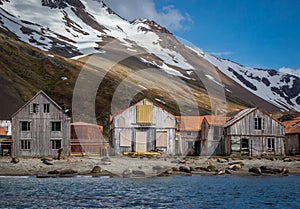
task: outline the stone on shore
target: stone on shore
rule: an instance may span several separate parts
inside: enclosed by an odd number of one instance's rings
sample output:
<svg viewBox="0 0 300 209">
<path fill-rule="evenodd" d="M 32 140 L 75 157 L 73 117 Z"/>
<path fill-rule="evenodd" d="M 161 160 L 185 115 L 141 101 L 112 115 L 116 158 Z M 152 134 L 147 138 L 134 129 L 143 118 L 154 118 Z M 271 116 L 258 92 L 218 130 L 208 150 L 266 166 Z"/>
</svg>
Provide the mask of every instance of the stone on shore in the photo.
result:
<svg viewBox="0 0 300 209">
<path fill-rule="evenodd" d="M 47 160 L 43 160 L 42 162 L 47 165 L 53 165 L 53 163 Z"/>
<path fill-rule="evenodd" d="M 59 175 L 70 175 L 78 173 L 78 172 L 72 169 L 67 169 L 59 171 Z"/>
<path fill-rule="evenodd" d="M 19 161 L 19 158 L 13 157 L 12 158 L 11 162 L 15 164 L 19 163 L 20 159 Z"/>
<path fill-rule="evenodd" d="M 234 165 L 229 165 L 228 168 L 230 170 L 234 170 L 234 171 L 238 170 L 242 168 L 242 165 L 240 164 L 232 164 Z"/>
<path fill-rule="evenodd" d="M 207 169 L 208 172 L 215 172 L 216 171 L 216 167 L 213 165 L 208 165 L 206 169 Z"/>
<path fill-rule="evenodd" d="M 99 166 L 94 166 L 94 167 L 91 171 L 91 173 L 96 174 L 101 173 L 102 172 L 102 168 Z"/>
<path fill-rule="evenodd" d="M 253 167 L 249 169 L 249 172 L 254 173 L 260 175 L 262 174 L 261 169 L 257 167 Z"/>
<path fill-rule="evenodd" d="M 179 169 L 182 173 L 183 172 L 190 173 L 191 171 L 190 167 L 188 166 L 180 166 Z"/>
<path fill-rule="evenodd" d="M 217 162 L 221 163 L 225 163 L 228 162 L 226 159 L 222 158 L 218 158 L 217 161 Z"/>
</svg>

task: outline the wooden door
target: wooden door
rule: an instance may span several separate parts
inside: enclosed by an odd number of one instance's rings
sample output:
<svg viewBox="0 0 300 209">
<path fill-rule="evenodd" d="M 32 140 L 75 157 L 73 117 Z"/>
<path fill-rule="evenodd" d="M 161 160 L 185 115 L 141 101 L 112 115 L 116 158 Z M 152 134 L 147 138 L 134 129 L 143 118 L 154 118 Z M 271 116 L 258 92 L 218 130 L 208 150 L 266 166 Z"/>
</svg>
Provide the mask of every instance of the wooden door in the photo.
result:
<svg viewBox="0 0 300 209">
<path fill-rule="evenodd" d="M 134 151 L 139 152 L 146 152 L 147 150 L 147 132 L 143 131 L 137 131 L 136 134 L 136 150 Z"/>
</svg>

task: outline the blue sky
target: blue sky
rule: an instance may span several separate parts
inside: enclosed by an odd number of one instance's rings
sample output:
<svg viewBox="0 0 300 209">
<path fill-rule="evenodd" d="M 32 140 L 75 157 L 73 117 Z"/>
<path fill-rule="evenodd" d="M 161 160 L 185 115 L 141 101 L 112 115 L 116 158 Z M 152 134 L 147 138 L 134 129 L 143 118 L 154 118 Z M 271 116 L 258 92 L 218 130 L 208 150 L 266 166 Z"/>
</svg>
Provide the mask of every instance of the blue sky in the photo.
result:
<svg viewBox="0 0 300 209">
<path fill-rule="evenodd" d="M 107 4 L 121 16 L 129 20 L 145 17 L 154 20 L 163 26 L 167 27 L 173 34 L 190 42 L 204 51 L 218 57 L 226 58 L 246 66 L 252 67 L 274 69 L 286 72 L 297 72 L 300 76 L 300 1 L 296 0 L 207 0 L 121 0 L 104 0 Z"/>
</svg>

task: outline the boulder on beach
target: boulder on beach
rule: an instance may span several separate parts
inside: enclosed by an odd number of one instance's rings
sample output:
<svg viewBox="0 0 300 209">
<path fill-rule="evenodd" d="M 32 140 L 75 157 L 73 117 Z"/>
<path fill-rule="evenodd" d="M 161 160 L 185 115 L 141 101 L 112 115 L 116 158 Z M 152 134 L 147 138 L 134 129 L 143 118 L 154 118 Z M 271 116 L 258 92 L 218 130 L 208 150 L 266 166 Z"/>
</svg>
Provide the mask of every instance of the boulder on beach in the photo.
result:
<svg viewBox="0 0 300 209">
<path fill-rule="evenodd" d="M 111 162 L 111 159 L 109 157 L 105 157 L 101 159 L 101 161 L 106 162 Z"/>
<path fill-rule="evenodd" d="M 59 175 L 67 175 L 74 174 L 78 173 L 78 172 L 72 169 L 66 169 L 59 171 Z"/>
<path fill-rule="evenodd" d="M 52 170 L 54 171 L 49 171 L 48 174 L 55 175 L 59 174 L 60 172 L 57 170 Z"/>
<path fill-rule="evenodd" d="M 290 171 L 286 168 L 282 168 L 281 171 L 282 176 L 283 175 L 287 175 L 289 172 Z"/>
<path fill-rule="evenodd" d="M 16 157 L 12 157 L 12 158 L 11 162 L 15 164 L 19 163 L 20 160 Z"/>
<path fill-rule="evenodd" d="M 130 168 L 126 169 L 125 169 L 122 174 L 123 177 L 126 178 L 131 177 L 132 173 L 132 169 L 128 169 Z"/>
<path fill-rule="evenodd" d="M 43 160 L 42 162 L 47 165 L 53 165 L 53 163 L 47 160 Z"/>
<path fill-rule="evenodd" d="M 102 172 L 102 168 L 99 166 L 94 166 L 94 167 L 91 171 L 91 173 L 98 174 L 96 173 L 101 173 Z"/>
<path fill-rule="evenodd" d="M 228 168 L 230 170 L 234 170 L 234 171 L 238 170 L 242 168 L 242 165 L 240 164 L 232 164 L 234 165 L 229 165 Z"/>
<path fill-rule="evenodd" d="M 215 172 L 216 171 L 216 167 L 213 165 L 208 165 L 207 167 L 207 171 L 210 172 Z"/>
<path fill-rule="evenodd" d="M 260 175 L 262 174 L 261 169 L 257 167 L 251 167 L 253 168 L 249 168 L 249 172 L 254 173 Z"/>
<path fill-rule="evenodd" d="M 229 161 L 223 158 L 219 158 L 218 157 L 217 162 L 221 163 L 225 163 Z"/>
<path fill-rule="evenodd" d="M 179 169 L 182 173 L 183 172 L 190 173 L 191 171 L 189 166 L 180 166 Z"/>
<path fill-rule="evenodd" d="M 138 170 L 134 170 L 132 171 L 133 177 L 145 177 L 146 175 L 144 171 Z"/>
</svg>

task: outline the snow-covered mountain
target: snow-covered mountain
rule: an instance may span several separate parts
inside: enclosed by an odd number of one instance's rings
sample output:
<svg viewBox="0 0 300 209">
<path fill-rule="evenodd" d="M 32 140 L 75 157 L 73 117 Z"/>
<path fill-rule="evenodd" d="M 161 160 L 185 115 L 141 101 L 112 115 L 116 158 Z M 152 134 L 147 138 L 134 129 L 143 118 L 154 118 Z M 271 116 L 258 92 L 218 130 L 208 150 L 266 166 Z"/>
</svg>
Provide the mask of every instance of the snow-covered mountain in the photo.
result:
<svg viewBox="0 0 300 209">
<path fill-rule="evenodd" d="M 158 68 L 171 75 L 193 82 L 207 80 L 211 82 L 216 82 L 216 75 L 213 71 L 216 68 L 222 81 L 221 85 L 227 94 L 233 94 L 249 105 L 259 105 L 263 99 L 283 110 L 291 109 L 300 111 L 300 79 L 294 75 L 283 74 L 273 70 L 264 70 L 245 67 L 228 60 L 220 59 L 189 47 L 180 42 L 166 29 L 152 21 L 145 19 L 140 19 L 130 22 L 120 17 L 101 1 L 97 0 L 29 0 L 25 1 L 13 0 L 0 0 L 0 31 L 42 50 L 69 58 L 78 59 L 85 56 L 100 52 L 105 53 L 102 47 L 112 40 L 116 40 L 129 52 L 145 51 L 148 55 L 137 55 L 139 61 Z M 203 78 L 199 79 L 195 72 L 202 71 Z M 249 95 L 239 94 L 239 92 L 249 92 Z M 261 99 L 255 100 L 252 95 L 255 95 Z"/>
</svg>

